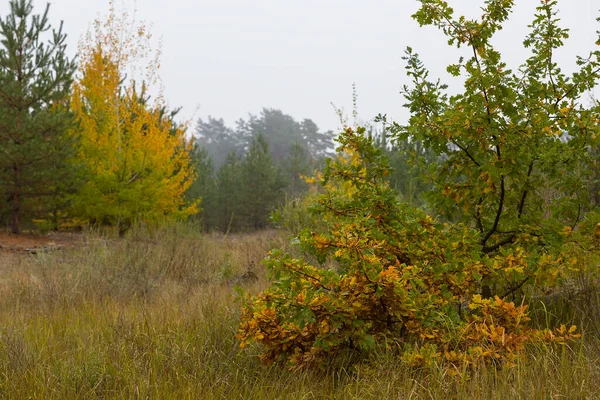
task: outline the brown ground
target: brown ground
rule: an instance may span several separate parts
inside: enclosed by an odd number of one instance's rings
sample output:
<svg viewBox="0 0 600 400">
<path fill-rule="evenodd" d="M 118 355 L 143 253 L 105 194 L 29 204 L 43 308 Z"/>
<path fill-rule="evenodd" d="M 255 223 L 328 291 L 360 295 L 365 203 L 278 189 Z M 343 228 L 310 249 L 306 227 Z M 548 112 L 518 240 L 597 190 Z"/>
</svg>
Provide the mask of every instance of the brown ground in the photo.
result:
<svg viewBox="0 0 600 400">
<path fill-rule="evenodd" d="M 72 233 L 57 233 L 55 232 L 45 235 L 25 233 L 19 235 L 15 235 L 4 232 L 0 232 L 0 252 L 33 253 L 38 251 L 55 250 L 67 246 L 73 246 L 81 241 L 81 235 Z"/>
</svg>

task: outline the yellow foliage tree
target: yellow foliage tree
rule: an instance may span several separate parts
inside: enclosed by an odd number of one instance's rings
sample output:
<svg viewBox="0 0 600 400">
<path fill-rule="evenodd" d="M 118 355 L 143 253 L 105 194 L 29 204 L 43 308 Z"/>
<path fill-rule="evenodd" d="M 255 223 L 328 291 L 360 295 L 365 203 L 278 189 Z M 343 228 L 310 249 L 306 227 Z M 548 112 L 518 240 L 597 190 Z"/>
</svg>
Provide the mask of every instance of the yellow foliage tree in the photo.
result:
<svg viewBox="0 0 600 400">
<path fill-rule="evenodd" d="M 153 104 L 149 104 L 147 92 L 156 86 L 159 52 L 152 53 L 150 45 L 150 35 L 144 25 L 134 25 L 127 22 L 128 15 L 117 16 L 113 6 L 106 21 L 97 21 L 80 45 L 79 58 L 79 78 L 74 85 L 71 106 L 79 121 L 75 134 L 79 137 L 79 160 L 84 167 L 85 181 L 74 201 L 76 216 L 93 224 L 116 225 L 123 234 L 135 221 L 158 222 L 166 219 L 183 218 L 197 211 L 197 204 L 186 204 L 184 194 L 192 182 L 194 175 L 189 156 L 190 144 L 185 138 L 185 126 L 177 126 L 169 115 L 163 96 L 159 94 Z M 136 89 L 136 67 L 144 63 L 141 89 Z"/>
</svg>

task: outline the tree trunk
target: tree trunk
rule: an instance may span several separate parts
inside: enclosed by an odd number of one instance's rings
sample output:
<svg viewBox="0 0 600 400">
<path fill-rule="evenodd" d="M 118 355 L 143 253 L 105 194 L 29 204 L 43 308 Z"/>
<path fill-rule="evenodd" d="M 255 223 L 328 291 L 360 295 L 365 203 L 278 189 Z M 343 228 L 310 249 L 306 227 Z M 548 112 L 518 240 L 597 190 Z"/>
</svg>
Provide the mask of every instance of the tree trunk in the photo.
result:
<svg viewBox="0 0 600 400">
<path fill-rule="evenodd" d="M 13 209 L 13 214 L 11 220 L 11 232 L 14 234 L 20 234 L 19 221 L 19 212 L 18 208 L 14 208 L 16 209 Z"/>
<path fill-rule="evenodd" d="M 11 231 L 14 234 L 20 234 L 19 221 L 20 211 L 21 207 L 20 200 L 20 171 L 19 164 L 13 164 L 14 180 L 14 187 L 13 192 L 11 197 L 12 203 Z"/>
</svg>

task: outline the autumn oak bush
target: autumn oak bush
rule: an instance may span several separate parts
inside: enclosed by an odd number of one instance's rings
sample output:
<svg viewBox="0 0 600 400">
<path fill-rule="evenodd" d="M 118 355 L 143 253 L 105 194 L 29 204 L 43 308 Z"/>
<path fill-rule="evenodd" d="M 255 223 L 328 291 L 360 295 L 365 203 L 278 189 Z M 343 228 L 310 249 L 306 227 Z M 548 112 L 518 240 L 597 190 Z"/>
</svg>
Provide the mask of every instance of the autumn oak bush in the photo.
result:
<svg viewBox="0 0 600 400">
<path fill-rule="evenodd" d="M 311 210 L 324 221 L 328 228 L 318 232 L 305 230 L 297 237 L 298 245 L 321 262 L 333 260 L 335 268 L 324 268 L 274 250 L 264 262 L 271 272 L 272 286 L 259 294 L 245 299 L 239 335 L 243 347 L 254 341 L 264 345 L 263 361 L 270 362 L 282 358 L 297 367 L 322 363 L 332 354 L 343 349 L 372 350 L 380 343 L 402 349 L 404 359 L 413 366 L 443 361 L 458 367 L 493 360 L 512 361 L 528 342 L 566 341 L 576 336 L 575 328 L 562 327 L 555 331 L 539 331 L 528 326 L 527 306 L 515 304 L 499 297 L 485 298 L 480 295 L 481 284 L 485 276 L 511 273 L 520 264 L 515 254 L 489 255 L 482 253 L 477 230 L 465 224 L 442 223 L 421 211 L 398 201 L 395 193 L 384 181 L 388 173 L 387 162 L 362 130 L 348 129 L 340 135 L 340 151 L 347 156 L 330 161 L 323 174 L 321 183 L 326 189 Z"/>
<path fill-rule="evenodd" d="M 264 262 L 271 272 L 272 287 L 244 299 L 239 337 L 243 347 L 255 341 L 264 346 L 263 361 L 285 360 L 296 367 L 322 363 L 335 353 L 347 349 L 370 351 L 381 345 L 400 349 L 404 361 L 414 366 L 442 363 L 459 369 L 488 362 L 512 363 L 529 343 L 564 343 L 579 336 L 576 326 L 542 330 L 530 327 L 527 303 L 530 295 L 569 281 L 574 273 L 595 273 L 598 265 L 599 219 L 590 206 L 590 156 L 599 139 L 599 104 L 584 108 L 581 97 L 600 80 L 600 51 L 593 51 L 587 58 L 577 58 L 578 71 L 568 77 L 552 58 L 569 34 L 559 26 L 555 1 L 541 1 L 524 44 L 533 53 L 516 73 L 508 68 L 490 42 L 510 14 L 514 1 L 486 0 L 480 19 L 455 18 L 449 5 L 444 1 L 424 0 L 414 17 L 419 24 L 439 27 L 449 41 L 467 56 L 447 68 L 450 74 L 464 77 L 464 92 L 451 96 L 445 94 L 446 85 L 432 79 L 417 54 L 408 48 L 405 59 L 412 84 L 403 89 L 412 115 L 408 124 L 389 123 L 383 115 L 379 119 L 395 139 L 420 142 L 424 150 L 433 151 L 440 161 L 423 168 L 430 187 L 429 206 L 437 218 L 399 201 L 384 179 L 390 172 L 387 162 L 362 129 L 346 129 L 340 136 L 339 158 L 329 161 L 320 182 L 325 192 L 316 199 L 310 211 L 325 225 L 303 230 L 295 239 L 298 246 L 317 262 L 309 263 L 306 257 L 294 258 L 275 249 Z"/>
</svg>

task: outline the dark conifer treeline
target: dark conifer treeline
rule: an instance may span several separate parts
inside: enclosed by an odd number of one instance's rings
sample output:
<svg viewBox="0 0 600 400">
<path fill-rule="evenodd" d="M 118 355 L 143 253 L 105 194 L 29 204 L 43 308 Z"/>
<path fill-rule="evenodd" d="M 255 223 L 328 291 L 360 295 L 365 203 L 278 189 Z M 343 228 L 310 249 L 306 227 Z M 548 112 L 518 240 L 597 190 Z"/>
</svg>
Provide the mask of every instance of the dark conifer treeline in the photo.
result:
<svg viewBox="0 0 600 400">
<path fill-rule="evenodd" d="M 321 132 L 316 124 L 308 118 L 300 122 L 278 110 L 264 108 L 259 116 L 250 115 L 247 120 L 238 120 L 235 129 L 227 126 L 222 119 L 209 118 L 197 122 L 193 157 L 197 178 L 187 194 L 192 199 L 202 198 L 202 210 L 198 217 L 205 229 L 225 231 L 262 229 L 268 225 L 270 212 L 287 198 L 297 198 L 305 192 L 307 185 L 303 177 L 311 174 L 334 149 L 333 132 Z"/>
</svg>

